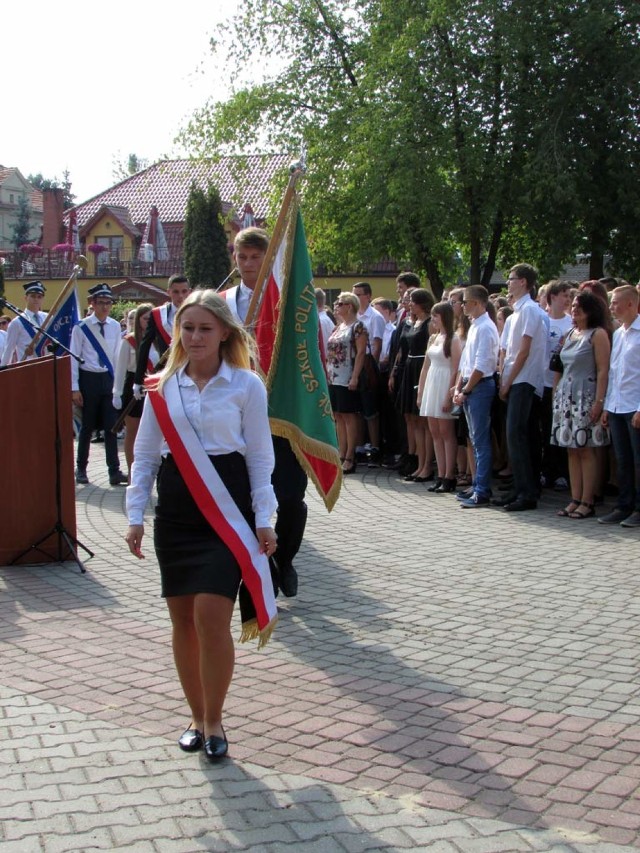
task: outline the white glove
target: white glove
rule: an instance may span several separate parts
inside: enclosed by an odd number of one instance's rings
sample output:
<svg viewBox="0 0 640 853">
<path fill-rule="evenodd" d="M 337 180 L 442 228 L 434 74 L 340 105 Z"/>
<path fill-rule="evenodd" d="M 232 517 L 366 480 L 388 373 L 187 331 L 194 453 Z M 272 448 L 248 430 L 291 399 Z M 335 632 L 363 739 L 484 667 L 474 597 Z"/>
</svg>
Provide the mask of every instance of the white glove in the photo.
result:
<svg viewBox="0 0 640 853">
<path fill-rule="evenodd" d="M 120 395 L 114 394 L 113 393 L 112 403 L 113 407 L 118 410 L 122 408 L 122 399 Z"/>
<path fill-rule="evenodd" d="M 133 395 L 136 400 L 143 400 L 143 386 L 139 384 L 133 384 Z"/>
</svg>

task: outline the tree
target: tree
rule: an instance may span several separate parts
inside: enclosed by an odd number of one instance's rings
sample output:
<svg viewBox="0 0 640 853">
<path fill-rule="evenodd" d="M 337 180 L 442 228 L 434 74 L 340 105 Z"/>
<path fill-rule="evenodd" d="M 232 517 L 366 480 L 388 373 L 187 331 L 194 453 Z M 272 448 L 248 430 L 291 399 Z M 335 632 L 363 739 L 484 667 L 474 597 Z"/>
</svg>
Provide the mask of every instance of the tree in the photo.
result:
<svg viewBox="0 0 640 853">
<path fill-rule="evenodd" d="M 184 254 L 186 275 L 194 287 L 218 287 L 229 273 L 230 267 L 228 244 L 222 213 L 222 206 L 218 190 L 210 185 L 206 192 L 193 183 L 191 187 L 187 205 L 184 230 Z"/>
<path fill-rule="evenodd" d="M 148 168 L 150 164 L 148 160 L 140 157 L 134 153 L 130 153 L 125 161 L 121 158 L 120 152 L 114 159 L 112 165 L 113 165 L 112 174 L 115 181 L 118 182 L 125 180 L 138 172 Z"/>
<path fill-rule="evenodd" d="M 25 195 L 20 195 L 18 199 L 18 209 L 16 222 L 12 224 L 12 242 L 16 250 L 23 244 L 29 242 L 30 230 L 30 205 Z"/>
<path fill-rule="evenodd" d="M 64 170 L 62 182 L 56 177 L 52 179 L 44 178 L 42 173 L 30 174 L 27 178 L 28 182 L 35 188 L 40 190 L 51 189 L 63 189 L 63 209 L 68 209 L 74 206 L 75 196 L 71 190 L 72 185 L 69 170 Z"/>
<path fill-rule="evenodd" d="M 305 211 L 314 259 L 331 267 L 357 266 L 388 253 L 426 271 L 437 294 L 445 281 L 460 276 L 460 256 L 467 262 L 470 280 L 488 283 L 496 266 L 526 257 L 510 253 L 520 249 L 551 273 L 580 248 L 581 236 L 614 248 L 619 229 L 607 203 L 595 224 L 593 197 L 616 196 L 620 207 L 620 177 L 639 170 L 635 134 L 621 142 L 638 115 L 638 10 L 631 0 L 473 0 L 365 0 L 355 7 L 349 0 L 246 0 L 241 13 L 219 30 L 214 47 L 228 46 L 227 67 L 251 67 L 257 53 L 267 68 L 273 57 L 276 70 L 257 83 L 240 79 L 227 102 L 206 104 L 186 129 L 182 139 L 201 156 L 237 149 L 238 128 L 251 127 L 256 133 L 241 134 L 245 151 L 258 135 L 271 148 L 308 151 L 308 176 L 305 188 Z M 598 140 L 603 138 L 598 116 L 608 116 L 608 128 L 616 128 L 615 158 L 612 154 L 610 137 L 598 158 Z M 610 82 L 599 88 L 596 80 L 602 75 Z M 640 219 L 640 205 L 634 206 L 633 221 Z M 582 130 L 573 139 L 572 125 Z M 615 174 L 615 190 L 608 179 Z"/>
</svg>

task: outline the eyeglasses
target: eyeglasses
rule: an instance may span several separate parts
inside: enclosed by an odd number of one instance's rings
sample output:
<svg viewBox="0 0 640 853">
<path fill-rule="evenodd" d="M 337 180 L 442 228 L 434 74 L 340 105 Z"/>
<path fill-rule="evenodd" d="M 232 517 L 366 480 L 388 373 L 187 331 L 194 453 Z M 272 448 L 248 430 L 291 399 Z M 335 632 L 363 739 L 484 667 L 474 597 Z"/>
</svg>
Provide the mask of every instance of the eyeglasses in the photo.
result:
<svg viewBox="0 0 640 853">
<path fill-rule="evenodd" d="M 520 277 L 511 277 L 507 279 L 507 283 L 513 281 L 519 281 L 523 279 Z"/>
<path fill-rule="evenodd" d="M 114 305 L 112 300 L 98 299 L 93 303 L 96 305 L 106 306 L 110 306 Z"/>
<path fill-rule="evenodd" d="M 336 305 L 336 307 L 342 307 L 348 305 L 350 305 L 350 303 L 346 302 L 337 302 Z"/>
</svg>

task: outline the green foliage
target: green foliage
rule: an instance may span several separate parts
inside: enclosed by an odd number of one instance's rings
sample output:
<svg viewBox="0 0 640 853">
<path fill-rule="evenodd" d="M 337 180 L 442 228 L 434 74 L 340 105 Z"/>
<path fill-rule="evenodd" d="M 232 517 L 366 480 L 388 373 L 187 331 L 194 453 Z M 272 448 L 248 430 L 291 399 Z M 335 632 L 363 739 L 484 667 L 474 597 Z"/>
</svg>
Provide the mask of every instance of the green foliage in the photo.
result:
<svg viewBox="0 0 640 853">
<path fill-rule="evenodd" d="M 185 272 L 193 287 L 210 287 L 217 288 L 230 272 L 230 263 L 227 237 L 225 232 L 221 200 L 217 189 L 210 185 L 205 192 L 194 183 L 191 187 L 187 205 L 184 232 L 184 248 Z"/>
<path fill-rule="evenodd" d="M 60 182 L 57 177 L 51 179 L 43 177 L 42 173 L 30 174 L 27 178 L 28 182 L 35 188 L 40 190 L 51 189 L 63 189 L 63 207 L 65 210 L 74 206 L 76 196 L 71 191 L 72 185 L 69 170 L 63 171 L 63 178 Z"/>
<path fill-rule="evenodd" d="M 111 310 L 110 316 L 120 322 L 124 316 L 125 318 L 131 310 L 136 308 L 140 303 L 135 301 L 121 300 L 116 300 Z"/>
<path fill-rule="evenodd" d="M 223 103 L 208 103 L 193 117 L 181 140 L 202 156 L 256 149 L 256 138 L 269 150 L 307 151 L 308 174 L 303 188 L 305 217 L 313 259 L 331 269 L 356 269 L 389 254 L 428 274 L 435 291 L 460 276 L 459 255 L 469 260 L 468 278 L 487 283 L 497 264 L 506 266 L 523 257 L 552 274 L 583 245 L 594 255 L 610 252 L 623 269 L 640 256 L 634 237 L 640 225 L 638 119 L 640 108 L 640 7 L 635 0 L 374 0 L 279 0 L 247 0 L 232 20 L 218 29 L 213 45 L 229 69 L 254 68 L 257 56 L 268 71 L 259 82 L 242 75 L 231 82 L 231 97 Z"/>
<path fill-rule="evenodd" d="M 12 242 L 16 250 L 20 245 L 28 242 L 30 233 L 30 206 L 26 196 L 20 195 L 18 199 L 18 205 L 17 220 L 11 225 L 12 235 Z"/>
<path fill-rule="evenodd" d="M 119 153 L 114 158 L 112 162 L 112 176 L 116 182 L 120 182 L 149 167 L 150 163 L 148 159 L 142 158 L 134 153 L 129 153 L 125 159 Z"/>
</svg>

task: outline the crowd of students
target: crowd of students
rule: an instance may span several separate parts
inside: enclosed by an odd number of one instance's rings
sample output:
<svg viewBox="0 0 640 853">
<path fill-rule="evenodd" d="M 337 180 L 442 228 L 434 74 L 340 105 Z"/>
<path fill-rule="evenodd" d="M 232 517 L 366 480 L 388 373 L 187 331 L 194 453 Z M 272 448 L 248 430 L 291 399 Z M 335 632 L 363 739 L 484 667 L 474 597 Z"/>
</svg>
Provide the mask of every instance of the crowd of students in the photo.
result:
<svg viewBox="0 0 640 853">
<path fill-rule="evenodd" d="M 615 509 L 598 517 L 598 522 L 640 528 L 640 320 L 638 316 L 639 289 L 622 280 L 612 278 L 581 282 L 554 279 L 539 287 L 535 268 L 523 262 L 509 270 L 506 294 L 491 294 L 481 285 L 450 288 L 437 304 L 414 273 L 402 273 L 397 280 L 398 301 L 374 297 L 369 283 L 356 283 L 352 293 L 340 293 L 333 306 L 336 325 L 325 330 L 325 353 L 344 474 L 353 474 L 359 464 L 396 469 L 409 488 L 424 482 L 431 493 L 456 493 L 461 509 L 498 505 L 508 512 L 535 510 L 543 488 L 569 492 L 569 502 L 557 515 L 573 520 L 592 518 L 605 495 L 616 495 Z M 318 292 L 321 321 L 326 312 L 322 291 Z"/>
</svg>

